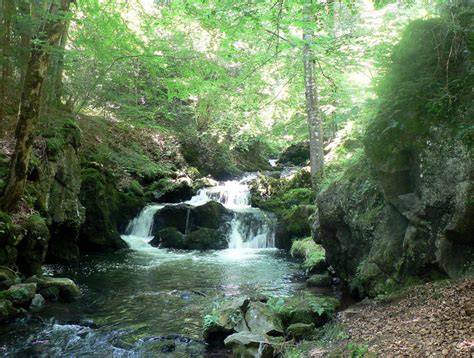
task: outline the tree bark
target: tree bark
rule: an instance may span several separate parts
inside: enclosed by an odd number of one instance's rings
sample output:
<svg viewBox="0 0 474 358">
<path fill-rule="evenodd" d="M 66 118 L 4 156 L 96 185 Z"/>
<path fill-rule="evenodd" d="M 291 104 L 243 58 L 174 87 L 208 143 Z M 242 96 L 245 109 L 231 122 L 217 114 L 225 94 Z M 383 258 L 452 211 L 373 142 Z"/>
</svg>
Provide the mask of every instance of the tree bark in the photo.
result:
<svg viewBox="0 0 474 358">
<path fill-rule="evenodd" d="M 69 10 L 71 0 L 56 0 L 51 2 L 47 14 L 47 18 L 35 35 L 32 43 L 31 54 L 26 73 L 21 98 L 17 125 L 15 134 L 16 138 L 15 150 L 11 161 L 9 174 L 6 187 L 1 202 L 1 207 L 5 210 L 12 210 L 22 196 L 26 183 L 29 163 L 34 139 L 34 133 L 39 116 L 41 101 L 41 94 L 43 85 L 48 68 L 49 56 L 50 48 L 58 46 L 66 21 L 65 15 Z"/>
<path fill-rule="evenodd" d="M 304 46 L 303 50 L 304 70 L 304 81 L 306 102 L 307 118 L 310 142 L 310 158 L 311 174 L 313 186 L 317 187 L 323 174 L 324 164 L 323 137 L 322 120 L 320 115 L 318 99 L 318 90 L 316 80 L 315 60 L 314 53 L 311 47 L 314 36 L 314 32 L 312 28 L 306 25 L 303 30 L 303 34 Z M 304 16 L 307 23 L 311 23 L 311 7 L 312 1 L 308 0 L 304 7 Z"/>
<path fill-rule="evenodd" d="M 14 9 L 13 2 L 8 0 L 4 0 L 2 3 L 2 7 L 1 9 L 3 14 L 2 23 L 2 72 L 0 88 L 0 126 L 1 134 L 3 135 L 4 126 L 5 118 L 5 112 L 7 100 L 7 88 L 11 70 L 10 66 L 11 56 L 11 42 L 12 18 Z"/>
<path fill-rule="evenodd" d="M 64 53 L 67 42 L 69 25 L 70 23 L 68 20 L 63 29 L 63 33 L 62 33 L 59 47 L 60 51 L 58 55 L 57 62 L 53 79 L 54 80 L 53 87 L 53 100 L 52 98 L 54 104 L 60 104 L 62 95 L 63 87 L 64 60 Z"/>
</svg>

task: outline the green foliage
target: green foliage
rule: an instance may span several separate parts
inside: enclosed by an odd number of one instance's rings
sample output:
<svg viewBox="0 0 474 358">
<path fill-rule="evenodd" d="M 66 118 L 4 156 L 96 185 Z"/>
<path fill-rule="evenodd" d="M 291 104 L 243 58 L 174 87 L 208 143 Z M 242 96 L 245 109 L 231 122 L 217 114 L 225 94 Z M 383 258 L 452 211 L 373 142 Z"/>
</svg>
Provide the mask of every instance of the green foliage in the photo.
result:
<svg viewBox="0 0 474 358">
<path fill-rule="evenodd" d="M 323 247 L 315 243 L 311 237 L 307 238 L 293 241 L 290 252 L 293 257 L 297 257 L 303 259 L 302 267 L 307 270 L 311 271 L 315 267 L 325 262 L 325 251 Z"/>
<path fill-rule="evenodd" d="M 368 353 L 368 346 L 366 345 L 361 345 L 351 342 L 349 342 L 346 348 L 349 352 L 351 358 L 362 357 Z"/>
</svg>

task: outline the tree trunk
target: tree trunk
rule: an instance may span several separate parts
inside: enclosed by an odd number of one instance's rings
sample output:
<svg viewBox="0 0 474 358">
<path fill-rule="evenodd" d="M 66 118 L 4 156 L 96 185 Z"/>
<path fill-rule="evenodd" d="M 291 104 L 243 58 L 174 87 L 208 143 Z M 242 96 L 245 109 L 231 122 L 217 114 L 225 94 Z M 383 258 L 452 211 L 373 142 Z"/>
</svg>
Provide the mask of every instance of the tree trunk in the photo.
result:
<svg viewBox="0 0 474 358">
<path fill-rule="evenodd" d="M 21 20 L 22 20 L 20 30 L 20 48 L 18 56 L 19 56 L 20 76 L 20 88 L 22 88 L 24 84 L 25 74 L 26 76 L 26 70 L 30 54 L 30 50 L 32 33 L 32 27 L 33 15 L 32 6 L 39 6 L 37 5 L 32 5 L 26 0 L 20 0 L 19 5 L 19 12 Z"/>
<path fill-rule="evenodd" d="M 13 6 L 13 2 L 9 0 L 3 0 L 1 9 L 3 14 L 2 21 L 2 71 L 0 89 L 0 124 L 1 136 L 3 134 L 5 119 L 5 113 L 7 101 L 7 88 L 10 75 L 11 47 L 11 40 L 12 18 L 14 9 Z"/>
<path fill-rule="evenodd" d="M 53 104 L 61 104 L 61 99 L 63 88 L 63 83 L 64 61 L 64 53 L 67 42 L 69 25 L 69 20 L 64 27 L 59 47 L 60 51 L 58 55 L 57 62 L 53 79 L 54 80 L 53 87 Z"/>
<path fill-rule="evenodd" d="M 311 21 L 311 0 L 308 0 L 304 7 L 304 11 L 305 19 L 308 24 L 304 27 L 303 31 L 304 49 L 303 47 L 304 70 L 304 81 L 306 102 L 307 118 L 309 131 L 310 145 L 310 158 L 311 174 L 313 186 L 317 187 L 323 174 L 324 161 L 322 120 L 320 116 L 318 100 L 318 92 L 315 74 L 315 60 L 313 51 L 311 46 L 314 36 L 314 30 L 308 25 Z"/>
<path fill-rule="evenodd" d="M 34 133 L 39 116 L 41 100 L 41 94 L 43 85 L 48 68 L 49 56 L 50 47 L 56 47 L 60 41 L 66 21 L 64 16 L 69 10 L 70 0 L 61 0 L 59 1 L 52 1 L 49 7 L 47 18 L 36 34 L 32 42 L 31 55 L 28 65 L 25 77 L 25 82 L 23 86 L 17 125 L 15 134 L 16 138 L 16 144 L 14 153 L 11 162 L 9 174 L 6 187 L 2 198 L 1 205 L 4 210 L 10 210 L 14 208 L 23 193 L 27 178 L 28 167 L 34 139 Z"/>
</svg>

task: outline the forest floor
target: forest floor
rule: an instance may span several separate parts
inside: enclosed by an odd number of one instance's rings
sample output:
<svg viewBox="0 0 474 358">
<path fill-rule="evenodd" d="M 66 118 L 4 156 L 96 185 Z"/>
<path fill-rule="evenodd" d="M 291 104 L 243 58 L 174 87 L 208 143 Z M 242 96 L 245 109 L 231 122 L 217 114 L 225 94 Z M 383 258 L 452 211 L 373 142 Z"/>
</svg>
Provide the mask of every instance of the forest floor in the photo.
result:
<svg viewBox="0 0 474 358">
<path fill-rule="evenodd" d="M 337 319 L 344 326 L 350 341 L 367 348 L 369 356 L 391 356 L 444 357 L 474 357 L 474 277 L 466 280 L 434 282 L 408 288 L 401 293 L 379 300 L 364 300 L 344 311 L 340 312 Z M 327 356 L 329 352 L 319 349 L 314 349 L 311 353 L 312 357 Z"/>
</svg>

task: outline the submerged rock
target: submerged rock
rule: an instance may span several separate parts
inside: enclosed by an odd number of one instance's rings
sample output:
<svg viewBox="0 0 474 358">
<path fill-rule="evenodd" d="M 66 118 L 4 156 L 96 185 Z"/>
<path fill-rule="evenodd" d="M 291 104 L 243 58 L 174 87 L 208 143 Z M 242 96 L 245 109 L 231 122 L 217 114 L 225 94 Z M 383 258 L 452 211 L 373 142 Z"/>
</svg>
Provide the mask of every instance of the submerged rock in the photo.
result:
<svg viewBox="0 0 474 358">
<path fill-rule="evenodd" d="M 220 250 L 228 248 L 228 243 L 224 234 L 217 230 L 208 228 L 200 228 L 194 231 L 193 231 L 185 236 L 185 245 L 187 249 L 194 250 Z"/>
</svg>

